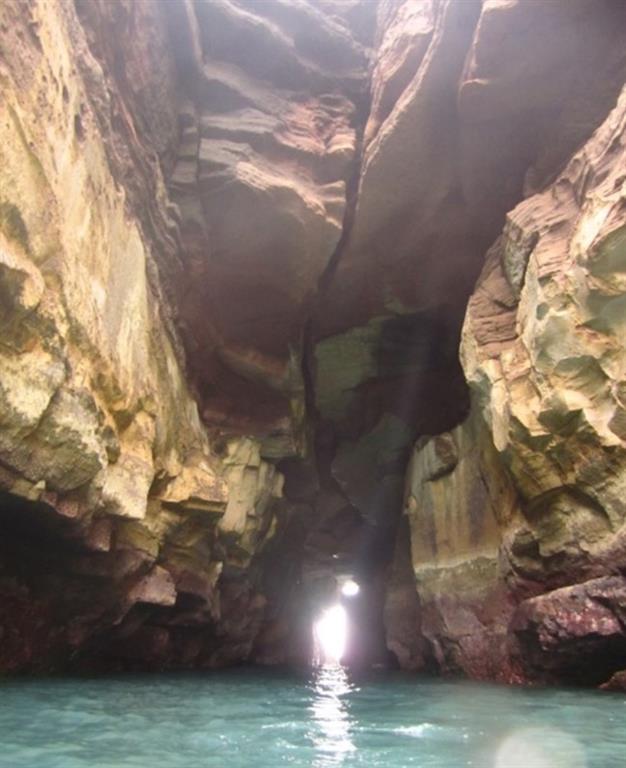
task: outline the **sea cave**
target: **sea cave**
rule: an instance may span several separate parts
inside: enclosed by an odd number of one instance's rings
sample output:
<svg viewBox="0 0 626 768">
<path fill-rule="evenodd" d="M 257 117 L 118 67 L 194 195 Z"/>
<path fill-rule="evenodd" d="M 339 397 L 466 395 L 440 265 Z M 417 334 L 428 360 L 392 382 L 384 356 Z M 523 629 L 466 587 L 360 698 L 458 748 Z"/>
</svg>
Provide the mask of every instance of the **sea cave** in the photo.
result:
<svg viewBox="0 0 626 768">
<path fill-rule="evenodd" d="M 1 0 L 0 19 L 0 768 L 410 768 L 624 768 L 626 756 L 626 4 L 623 0 Z"/>
</svg>

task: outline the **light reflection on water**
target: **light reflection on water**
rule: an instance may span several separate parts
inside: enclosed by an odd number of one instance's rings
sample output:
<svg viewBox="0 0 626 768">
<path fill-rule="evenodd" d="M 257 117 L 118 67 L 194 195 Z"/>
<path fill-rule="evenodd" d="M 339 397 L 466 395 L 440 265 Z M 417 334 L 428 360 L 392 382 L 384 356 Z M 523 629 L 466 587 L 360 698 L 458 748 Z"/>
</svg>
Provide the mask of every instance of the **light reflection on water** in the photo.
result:
<svg viewBox="0 0 626 768">
<path fill-rule="evenodd" d="M 343 764 L 347 755 L 356 750 L 351 734 L 352 727 L 346 696 L 354 691 L 349 682 L 345 669 L 338 664 L 319 667 L 316 671 L 317 675 L 314 684 L 314 698 L 309 708 L 312 716 L 312 725 L 311 738 L 316 750 L 316 756 L 312 768 L 332 768 Z"/>
<path fill-rule="evenodd" d="M 379 673 L 357 680 L 340 666 L 324 666 L 301 675 L 249 668 L 206 675 L 197 674 L 95 679 L 0 680 L 0 768 L 250 768 L 581 768 L 623 768 L 626 764 L 626 696 L 592 691 L 521 689 L 423 679 L 399 674 Z"/>
</svg>

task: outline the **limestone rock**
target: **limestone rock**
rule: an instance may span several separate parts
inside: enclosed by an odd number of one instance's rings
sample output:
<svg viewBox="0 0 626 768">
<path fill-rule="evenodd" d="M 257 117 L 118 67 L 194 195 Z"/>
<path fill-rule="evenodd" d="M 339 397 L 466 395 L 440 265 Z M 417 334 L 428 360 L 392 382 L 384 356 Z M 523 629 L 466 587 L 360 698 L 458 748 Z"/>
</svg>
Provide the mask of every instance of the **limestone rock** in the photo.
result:
<svg viewBox="0 0 626 768">
<path fill-rule="evenodd" d="M 174 605 L 176 598 L 176 591 L 170 574 L 163 568 L 156 566 L 130 590 L 128 597 L 130 601 L 135 602 L 166 606 Z"/>
<path fill-rule="evenodd" d="M 160 498 L 165 506 L 183 511 L 194 511 L 218 517 L 222 515 L 228 500 L 228 487 L 223 478 L 219 477 L 205 456 L 200 453 L 187 459 L 181 470 L 167 485 Z"/>
<path fill-rule="evenodd" d="M 100 436 L 100 422 L 98 409 L 91 394 L 85 390 L 71 390 L 63 389 L 54 397 L 42 418 L 34 435 L 29 436 L 25 442 L 28 447 L 28 466 L 22 470 L 26 476 L 36 480 L 45 479 L 53 489 L 63 491 L 73 490 L 92 480 L 98 472 L 107 465 L 106 449 Z"/>
<path fill-rule="evenodd" d="M 391 523 L 400 502 L 401 475 L 413 442 L 421 435 L 439 434 L 464 421 L 469 405 L 463 374 L 458 364 L 458 342 L 465 307 L 489 246 L 501 232 L 506 213 L 526 193 L 551 180 L 566 160 L 606 116 L 626 77 L 623 49 L 623 15 L 614 7 L 601 18 L 585 2 L 543 4 L 541 8 L 522 2 L 431 2 L 427 0 L 383 0 L 377 4 L 370 93 L 371 106 L 364 132 L 357 191 L 333 269 L 324 281 L 312 323 L 314 392 L 333 477 L 357 506 Z M 506 228 L 505 302 L 514 302 L 523 280 L 526 260 L 537 236 L 532 228 L 523 231 Z M 492 325 L 505 340 L 512 332 L 501 308 Z M 404 431 L 404 453 L 396 453 L 397 474 L 389 457 Z M 373 504 L 373 484 L 394 486 Z M 377 453 L 360 449 L 379 442 L 389 447 Z M 604 86 L 579 89 L 579 84 L 600 81 Z M 384 434 L 384 425 L 393 422 L 402 426 Z"/>
<path fill-rule="evenodd" d="M 405 509 L 412 526 L 411 553 L 420 601 L 422 628 L 442 669 L 460 668 L 472 676 L 511 680 L 538 679 L 601 683 L 623 664 L 624 635 L 621 600 L 622 582 L 614 575 L 626 562 L 624 523 L 624 442 L 611 426 L 619 422 L 624 364 L 623 290 L 620 261 L 623 220 L 623 167 L 624 94 L 604 123 L 546 190 L 525 200 L 508 215 L 504 230 L 490 250 L 467 312 L 461 349 L 462 363 L 473 395 L 470 419 L 451 433 L 417 443 L 408 471 Z"/>
<path fill-rule="evenodd" d="M 396 659 L 402 669 L 413 671 L 423 671 L 429 667 L 429 647 L 424 637 L 421 622 L 421 608 L 416 586 L 410 554 L 410 533 L 407 520 L 403 519 L 396 541 L 396 549 L 392 563 L 392 568 L 387 580 L 383 618 L 385 628 L 386 646 Z"/>
<path fill-rule="evenodd" d="M 467 313 L 462 342 L 462 360 L 476 406 L 476 419 L 483 419 L 492 436 L 497 459 L 515 491 L 514 515 L 498 520 L 500 564 L 498 578 L 514 603 L 522 600 L 510 623 L 510 638 L 522 646 L 517 652 L 510 646 L 511 659 L 521 659 L 525 675 L 600 683 L 622 663 L 619 650 L 624 643 L 617 588 L 610 575 L 626 563 L 624 523 L 625 444 L 610 425 L 619 423 L 620 399 L 624 370 L 624 313 L 616 309 L 622 303 L 620 231 L 623 227 L 623 147 L 625 95 L 603 124 L 546 191 L 528 198 L 510 213 L 502 236 L 491 249 Z M 493 471 L 481 458 L 479 470 L 483 476 L 493 476 Z M 490 503 L 500 503 L 500 495 L 495 488 Z M 438 509 L 451 509 L 446 501 Z"/>
<path fill-rule="evenodd" d="M 272 503 L 282 495 L 283 476 L 275 471 L 274 466 L 261 459 L 259 445 L 248 439 L 230 441 L 225 459 L 225 476 L 230 490 L 228 502 L 223 516 L 218 523 L 220 531 L 237 541 L 237 549 L 241 556 L 249 558 L 259 546 L 260 541 L 271 531 L 273 510 Z"/>
</svg>

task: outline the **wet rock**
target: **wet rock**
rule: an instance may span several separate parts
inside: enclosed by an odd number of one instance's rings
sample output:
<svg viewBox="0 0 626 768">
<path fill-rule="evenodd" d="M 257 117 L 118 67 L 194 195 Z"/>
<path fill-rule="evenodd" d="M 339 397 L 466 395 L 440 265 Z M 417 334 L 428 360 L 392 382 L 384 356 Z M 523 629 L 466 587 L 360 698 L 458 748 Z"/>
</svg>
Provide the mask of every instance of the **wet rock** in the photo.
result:
<svg viewBox="0 0 626 768">
<path fill-rule="evenodd" d="M 210 666 L 250 659 L 303 660 L 309 652 L 311 619 L 348 572 L 364 583 L 358 618 L 374 639 L 354 651 L 365 664 L 380 650 L 383 616 L 388 646 L 406 668 L 429 665 L 482 678 L 604 681 L 623 664 L 620 573 L 626 568 L 624 322 L 624 98 L 626 21 L 620 3 L 387 0 L 252 3 L 242 0 L 194 2 L 7 0 L 0 11 L 3 120 L 0 125 L 0 616 L 3 643 L 0 670 L 74 666 Z"/>
<path fill-rule="evenodd" d="M 421 622 L 421 608 L 410 556 L 408 521 L 404 520 L 399 530 L 391 570 L 387 580 L 384 609 L 384 619 L 386 646 L 393 655 L 402 669 L 413 671 L 424 671 L 432 667 L 429 645 L 424 637 Z"/>
<path fill-rule="evenodd" d="M 547 190 L 530 197 L 510 213 L 502 234 L 487 254 L 486 263 L 468 307 L 460 352 L 472 394 L 472 413 L 467 424 L 451 433 L 460 458 L 442 462 L 435 440 L 418 442 L 408 471 L 406 507 L 412 530 L 412 555 L 422 613 L 422 631 L 430 638 L 443 669 L 459 667 L 470 675 L 599 684 L 623 664 L 624 643 L 620 572 L 625 565 L 623 444 L 609 425 L 619 407 L 623 355 L 621 314 L 606 310 L 621 294 L 617 248 L 603 268 L 600 288 L 593 256 L 609 242 L 618 242 L 623 219 L 620 165 L 624 124 L 624 95 L 604 123 Z M 485 659 L 499 658 L 498 669 L 485 667 Z M 438 442 L 449 445 L 450 436 L 443 434 Z"/>
<path fill-rule="evenodd" d="M 505 581 L 506 573 L 500 560 L 503 532 L 517 514 L 515 491 L 479 418 L 474 415 L 454 432 L 418 441 L 412 455 L 407 476 L 404 511 L 410 530 L 411 564 L 420 606 L 421 632 L 428 640 L 439 668 L 445 672 L 463 672 L 472 678 L 512 681 L 518 677 L 516 666 L 509 659 L 507 635 L 514 602 Z"/>
<path fill-rule="evenodd" d="M 626 691 L 626 670 L 620 670 L 622 671 L 615 672 L 607 682 L 603 683 L 600 687 L 601 689 L 611 691 Z"/>
<path fill-rule="evenodd" d="M 542 675 L 554 675 L 575 683 L 600 684 L 614 669 L 622 667 L 626 658 L 626 636 L 624 620 L 626 616 L 626 582 L 620 577 L 603 577 L 569 587 L 565 587 L 522 602 L 514 614 L 512 628 L 520 643 L 524 663 L 527 667 L 538 669 Z"/>
</svg>

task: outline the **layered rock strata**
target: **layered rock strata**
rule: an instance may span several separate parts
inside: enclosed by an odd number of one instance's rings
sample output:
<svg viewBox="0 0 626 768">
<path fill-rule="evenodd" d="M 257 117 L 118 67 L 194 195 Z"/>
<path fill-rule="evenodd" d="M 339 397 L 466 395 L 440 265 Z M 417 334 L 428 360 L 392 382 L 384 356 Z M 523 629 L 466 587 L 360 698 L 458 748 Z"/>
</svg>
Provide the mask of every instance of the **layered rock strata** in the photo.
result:
<svg viewBox="0 0 626 768">
<path fill-rule="evenodd" d="M 624 617 L 626 439 L 621 428 L 625 369 L 624 246 L 624 141 L 626 93 L 606 120 L 547 190 L 526 199 L 508 215 L 504 231 L 490 251 L 468 309 L 460 353 L 474 403 L 470 420 L 456 430 L 417 444 L 409 471 L 405 510 L 411 523 L 413 560 L 422 607 L 422 627 L 448 667 L 486 678 L 556 680 L 600 684 L 626 663 L 626 637 Z"/>
<path fill-rule="evenodd" d="M 523 197 L 550 181 L 569 157 L 607 115 L 624 81 L 624 13 L 614 3 L 603 4 L 601 13 L 587 3 L 422 2 L 391 0 L 379 3 L 372 64 L 371 95 L 354 215 L 334 271 L 313 320 L 315 405 L 331 446 L 331 473 L 350 501 L 372 522 L 380 539 L 401 504 L 403 477 L 411 447 L 417 437 L 450 429 L 463 419 L 469 407 L 463 374 L 458 364 L 458 348 L 465 307 L 489 248 L 504 224 L 506 213 Z"/>
<path fill-rule="evenodd" d="M 71 3 L 5 3 L 3 7 L 0 239 L 1 346 L 0 411 L 0 461 L 2 549 L 0 572 L 1 668 L 43 668 L 95 644 L 116 656 L 117 637 L 144 662 L 160 658 L 176 653 L 189 663 L 199 656 L 211 664 L 216 623 L 233 607 L 227 595 L 220 606 L 219 578 L 227 589 L 229 568 L 245 583 L 244 569 L 272 527 L 272 504 L 280 497 L 282 480 L 273 466 L 261 459 L 258 441 L 241 438 L 227 441 L 218 452 L 210 444 L 189 385 L 156 267 L 179 247 L 157 155 L 167 153 L 175 125 L 164 98 L 173 87 L 139 57 L 125 62 L 146 102 L 132 101 L 137 112 L 131 117 L 126 100 L 135 98 L 93 53 L 98 27 L 82 27 Z M 107 16 L 127 12 L 152 35 L 166 35 L 153 3 L 78 6 L 105 25 L 111 23 Z M 248 622 L 262 615 L 262 603 L 246 581 Z M 249 646 L 255 634 L 226 623 L 219 631 L 232 642 L 241 635 Z M 152 131 L 135 132 L 144 120 Z"/>
<path fill-rule="evenodd" d="M 184 272 L 180 277 L 178 307 L 193 376 L 200 395 L 204 419 L 227 433 L 256 433 L 264 438 L 263 452 L 274 459 L 297 454 L 303 450 L 304 392 L 301 369 L 303 334 L 317 286 L 341 238 L 349 181 L 356 163 L 358 114 L 364 96 L 367 59 L 365 48 L 355 40 L 343 21 L 307 3 L 250 3 L 226 1 L 179 5 L 169 9 L 170 19 L 187 49 L 181 66 L 187 75 L 179 115 L 181 141 L 168 185 L 179 208 L 184 251 Z"/>
<path fill-rule="evenodd" d="M 251 659 L 268 663 L 308 660 L 313 615 L 336 596 L 340 580 L 352 575 L 363 587 L 351 616 L 363 639 L 350 647 L 351 662 L 384 661 L 386 645 L 402 666 L 511 681 L 568 680 L 616 685 L 624 657 L 624 488 L 626 401 L 624 377 L 624 103 L 626 18 L 621 2 L 489 0 L 171 0 L 10 0 L 1 8 L 0 270 L 0 668 L 209 666 Z"/>
</svg>

